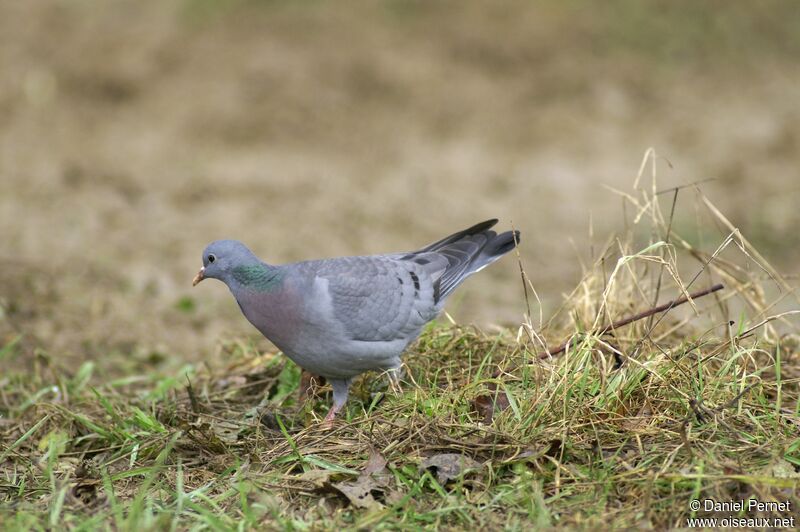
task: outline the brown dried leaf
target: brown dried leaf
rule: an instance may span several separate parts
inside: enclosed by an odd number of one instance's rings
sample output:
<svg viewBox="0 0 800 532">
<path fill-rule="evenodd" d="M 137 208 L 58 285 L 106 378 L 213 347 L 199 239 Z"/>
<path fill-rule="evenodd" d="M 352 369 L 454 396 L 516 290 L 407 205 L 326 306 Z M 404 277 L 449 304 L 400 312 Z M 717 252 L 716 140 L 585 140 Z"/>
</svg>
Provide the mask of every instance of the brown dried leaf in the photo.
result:
<svg viewBox="0 0 800 532">
<path fill-rule="evenodd" d="M 239 423 L 223 420 L 214 420 L 210 425 L 212 431 L 222 442 L 231 443 L 235 443 L 238 439 L 242 427 Z"/>
<path fill-rule="evenodd" d="M 425 459 L 419 467 L 419 471 L 429 470 L 435 474 L 438 481 L 443 485 L 452 480 L 456 480 L 466 474 L 472 472 L 479 470 L 482 466 L 480 463 L 465 455 L 454 453 L 443 453 L 431 456 Z"/>
<path fill-rule="evenodd" d="M 305 472 L 297 477 L 299 479 L 311 483 L 317 488 L 324 488 L 330 485 L 331 476 L 335 476 L 336 472 L 323 469 L 313 469 Z"/>
<path fill-rule="evenodd" d="M 383 488 L 370 476 L 361 475 L 355 482 L 341 482 L 331 485 L 346 497 L 352 505 L 358 508 L 379 508 L 384 506 L 373 497 L 373 492 L 383 492 Z"/>
<path fill-rule="evenodd" d="M 377 450 L 372 449 L 368 460 L 363 470 L 355 482 L 340 482 L 331 485 L 334 488 L 345 496 L 353 506 L 360 508 L 380 508 L 384 505 L 377 499 L 381 499 L 391 502 L 398 500 L 400 495 L 390 488 L 392 477 L 386 470 L 387 461 Z"/>
<path fill-rule="evenodd" d="M 379 473 L 384 471 L 387 464 L 386 460 L 375 448 L 371 449 L 369 458 L 367 462 L 363 471 L 362 475 L 370 475 L 374 473 Z"/>
<path fill-rule="evenodd" d="M 626 417 L 622 422 L 623 427 L 631 431 L 637 431 L 646 428 L 653 418 L 652 411 L 648 405 L 644 404 L 635 417 Z"/>
<path fill-rule="evenodd" d="M 493 382 L 488 384 L 487 388 L 489 393 L 479 395 L 472 402 L 473 407 L 483 418 L 483 424 L 490 424 L 493 420 L 496 414 L 505 410 L 510 407 L 510 402 L 505 392 L 498 389 L 497 384 Z"/>
</svg>

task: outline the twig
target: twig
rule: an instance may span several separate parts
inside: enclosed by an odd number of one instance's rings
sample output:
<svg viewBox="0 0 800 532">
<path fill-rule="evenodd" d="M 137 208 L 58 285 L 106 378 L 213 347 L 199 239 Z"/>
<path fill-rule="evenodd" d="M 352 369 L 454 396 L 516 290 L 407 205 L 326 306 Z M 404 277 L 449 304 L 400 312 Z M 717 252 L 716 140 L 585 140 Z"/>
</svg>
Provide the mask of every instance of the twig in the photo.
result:
<svg viewBox="0 0 800 532">
<path fill-rule="evenodd" d="M 717 178 L 712 177 L 699 180 L 689 183 L 656 191 L 655 194 L 658 195 L 664 194 L 692 187 L 693 188 L 697 187 L 697 185 L 708 182 L 717 180 Z"/>
<path fill-rule="evenodd" d="M 670 310 L 691 300 L 696 299 L 720 290 L 725 287 L 721 284 L 717 284 L 707 289 L 693 293 L 683 297 L 667 302 L 661 305 L 612 323 L 599 331 L 598 335 L 601 335 L 629 324 L 662 312 Z M 539 353 L 539 358 L 544 359 L 561 353 L 565 351 L 572 341 L 571 339 L 552 350 Z"/>
<path fill-rule="evenodd" d="M 196 396 L 195 396 L 191 381 L 189 378 L 188 374 L 186 374 L 187 385 L 186 387 L 188 395 L 190 400 L 192 411 L 196 414 L 201 412 Z"/>
</svg>

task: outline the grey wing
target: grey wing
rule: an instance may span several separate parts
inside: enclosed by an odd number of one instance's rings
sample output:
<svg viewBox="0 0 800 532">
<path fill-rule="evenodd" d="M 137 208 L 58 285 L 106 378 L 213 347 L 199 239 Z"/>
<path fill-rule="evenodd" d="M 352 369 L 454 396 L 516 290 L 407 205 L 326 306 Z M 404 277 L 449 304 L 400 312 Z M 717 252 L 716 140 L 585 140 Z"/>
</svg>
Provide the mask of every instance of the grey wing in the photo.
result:
<svg viewBox="0 0 800 532">
<path fill-rule="evenodd" d="M 418 334 L 424 324 L 436 317 L 439 310 L 437 291 L 439 273 L 428 264 L 426 268 L 416 262 L 399 260 L 396 256 L 350 257 L 321 261 L 316 276 L 325 279 L 333 308 L 334 319 L 341 323 L 350 338 L 357 341 L 382 342 L 392 342 L 398 340 L 410 341 Z"/>
</svg>

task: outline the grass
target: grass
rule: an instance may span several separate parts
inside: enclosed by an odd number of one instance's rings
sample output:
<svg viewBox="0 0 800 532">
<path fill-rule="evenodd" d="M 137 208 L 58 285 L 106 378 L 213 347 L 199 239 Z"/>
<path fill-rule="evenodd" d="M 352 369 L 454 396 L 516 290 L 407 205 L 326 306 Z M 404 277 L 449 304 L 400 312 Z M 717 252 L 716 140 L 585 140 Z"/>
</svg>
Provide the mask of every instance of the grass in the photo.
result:
<svg viewBox="0 0 800 532">
<path fill-rule="evenodd" d="M 104 526 L 117 529 L 251 528 L 265 525 L 290 529 L 383 526 L 417 528 L 445 525 L 455 527 L 525 528 L 529 522 L 544 526 L 680 526 L 692 498 L 797 500 L 800 454 L 796 351 L 759 340 L 686 342 L 669 347 L 670 356 L 651 350 L 617 369 L 599 341 L 589 341 L 558 362 L 517 366 L 527 355 L 512 337 L 490 337 L 471 329 L 444 326 L 427 332 L 408 359 L 415 382 L 400 397 L 372 391 L 378 381 L 362 380 L 343 420 L 331 431 L 322 430 L 312 417 L 324 411 L 328 397 L 302 404 L 283 392 L 287 384 L 297 384 L 297 368 L 281 357 L 244 351 L 239 355 L 265 365 L 224 375 L 193 374 L 191 397 L 185 380 L 170 377 L 89 386 L 90 365 L 73 374 L 47 365 L 34 375 L 7 375 L 3 393 L 3 529 L 93 529 Z M 373 452 L 386 459 L 385 482 L 368 485 L 374 503 L 357 508 L 336 486 L 356 480 Z M 440 483 L 434 471 L 419 468 L 426 457 L 444 453 L 463 454 L 480 464 L 475 470 Z M 489 424 L 476 408 L 476 400 L 495 389 L 507 396 L 507 409 L 497 408 Z"/>
<path fill-rule="evenodd" d="M 383 379 L 370 375 L 357 381 L 345 412 L 331 431 L 318 424 L 331 400 L 326 388 L 317 388 L 307 401 L 299 396 L 301 370 L 279 354 L 260 352 L 245 340 L 223 344 L 229 367 L 187 366 L 177 373 L 107 379 L 90 360 L 72 369 L 12 338 L 0 350 L 0 360 L 7 369 L 0 377 L 0 525 L 5 530 L 344 529 L 527 529 L 535 527 L 683 527 L 687 518 L 706 514 L 689 509 L 691 499 L 789 501 L 793 510 L 762 515 L 795 515 L 800 504 L 800 353 L 797 335 L 789 333 L 793 311 L 779 312 L 774 305 L 794 296 L 786 284 L 735 229 L 711 253 L 695 248 L 672 231 L 671 218 L 662 216 L 658 197 L 637 187 L 637 193 L 627 196 L 631 224 L 624 236 L 610 239 L 563 306 L 547 323 L 531 310 L 520 328 L 490 335 L 473 328 L 439 324 L 427 330 L 406 356 L 407 382 L 399 396 L 388 391 Z M 596 332 L 606 324 L 707 282 L 725 281 L 726 291 L 600 337 Z M 541 358 L 545 337 L 553 345 L 571 336 L 574 342 L 562 356 Z M 537 295 L 522 269 L 526 300 L 533 305 Z M 708 211 L 724 229 L 726 219 L 708 203 Z M 692 277 L 685 277 L 689 260 L 698 265 Z"/>
</svg>

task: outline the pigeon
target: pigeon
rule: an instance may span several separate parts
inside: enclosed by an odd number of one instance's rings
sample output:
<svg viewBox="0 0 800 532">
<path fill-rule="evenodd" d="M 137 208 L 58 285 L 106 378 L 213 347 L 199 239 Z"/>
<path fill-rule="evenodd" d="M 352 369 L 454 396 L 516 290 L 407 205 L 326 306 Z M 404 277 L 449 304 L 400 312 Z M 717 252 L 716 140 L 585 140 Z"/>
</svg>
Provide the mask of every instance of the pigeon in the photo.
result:
<svg viewBox="0 0 800 532">
<path fill-rule="evenodd" d="M 301 368 L 327 379 L 333 390 L 333 404 L 324 421 L 330 424 L 347 401 L 350 385 L 355 377 L 367 371 L 386 371 L 393 388 L 397 389 L 401 365 L 401 355 L 409 344 L 417 338 L 424 326 L 440 313 L 448 296 L 468 277 L 489 265 L 514 248 L 519 241 L 519 231 L 497 233 L 491 229 L 498 221 L 492 218 L 413 252 L 336 258 L 275 265 L 266 264 L 241 242 L 233 240 L 219 240 L 207 245 L 202 256 L 203 266 L 193 280 L 193 286 L 208 278 L 220 280 L 227 285 L 244 315 L 252 325 Z"/>
</svg>

